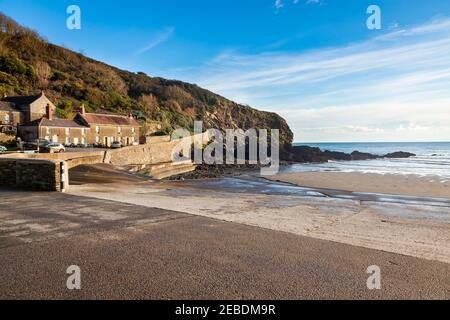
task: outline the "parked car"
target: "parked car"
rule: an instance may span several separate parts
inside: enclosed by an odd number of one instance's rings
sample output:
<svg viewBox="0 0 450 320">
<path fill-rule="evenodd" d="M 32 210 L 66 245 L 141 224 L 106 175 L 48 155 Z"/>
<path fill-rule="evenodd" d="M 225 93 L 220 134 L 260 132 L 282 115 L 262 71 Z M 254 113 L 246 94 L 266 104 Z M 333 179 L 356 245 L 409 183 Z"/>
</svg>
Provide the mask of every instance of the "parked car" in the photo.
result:
<svg viewBox="0 0 450 320">
<path fill-rule="evenodd" d="M 111 146 L 111 148 L 116 149 L 122 148 L 122 143 L 120 142 L 113 142 Z"/>
<path fill-rule="evenodd" d="M 3 146 L 0 146 L 0 153 L 6 152 L 7 150 L 7 148 Z"/>
<path fill-rule="evenodd" d="M 40 148 L 45 148 L 48 144 L 52 143 L 50 141 L 46 140 L 41 140 L 37 141 L 26 141 L 22 143 L 22 147 L 24 151 L 36 151 Z"/>
<path fill-rule="evenodd" d="M 42 147 L 42 150 L 51 153 L 62 153 L 66 151 L 65 147 L 61 144 L 57 143 L 50 143 Z"/>
</svg>

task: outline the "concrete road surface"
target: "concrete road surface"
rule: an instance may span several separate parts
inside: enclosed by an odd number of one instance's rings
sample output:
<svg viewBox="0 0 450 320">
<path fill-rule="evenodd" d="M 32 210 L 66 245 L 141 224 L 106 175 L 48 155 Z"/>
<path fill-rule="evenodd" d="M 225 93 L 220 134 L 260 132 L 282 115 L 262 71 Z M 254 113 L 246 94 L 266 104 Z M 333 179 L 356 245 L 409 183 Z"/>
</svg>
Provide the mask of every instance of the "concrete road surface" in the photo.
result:
<svg viewBox="0 0 450 320">
<path fill-rule="evenodd" d="M 446 264 L 292 235 L 285 233 L 231 223 L 175 212 L 101 200 L 53 193 L 11 192 L 0 192 L 0 298 L 5 299 L 215 299 L 444 299 L 450 299 L 450 265 Z M 66 288 L 67 268 L 74 264 L 81 268 L 81 291 L 71 291 Z M 382 290 L 367 290 L 367 269 L 371 264 L 381 267 Z"/>
</svg>

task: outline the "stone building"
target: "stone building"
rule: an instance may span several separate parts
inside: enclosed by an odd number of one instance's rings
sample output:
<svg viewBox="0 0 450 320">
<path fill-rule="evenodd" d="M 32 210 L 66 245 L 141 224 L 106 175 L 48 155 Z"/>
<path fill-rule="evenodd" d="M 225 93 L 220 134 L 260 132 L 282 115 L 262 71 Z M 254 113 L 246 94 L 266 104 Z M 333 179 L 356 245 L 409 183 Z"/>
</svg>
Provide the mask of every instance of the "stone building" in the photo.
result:
<svg viewBox="0 0 450 320">
<path fill-rule="evenodd" d="M 140 134 L 140 124 L 131 115 L 126 116 L 107 114 L 102 114 L 86 113 L 84 106 L 82 106 L 79 113 L 75 116 L 74 121 L 89 128 L 86 133 L 86 138 L 89 144 L 99 144 L 110 147 L 113 142 L 120 142 L 126 146 L 132 145 L 139 142 Z"/>
<path fill-rule="evenodd" d="M 50 105 L 46 107 L 45 116 L 20 126 L 18 136 L 24 141 L 50 141 L 68 145 L 83 145 L 87 144 L 92 145 L 100 145 L 110 147 L 113 142 L 120 142 L 125 146 L 132 145 L 139 142 L 140 132 L 140 124 L 131 116 L 125 116 L 105 114 L 98 114 L 86 113 L 83 106 L 79 113 L 71 120 L 58 119 L 53 117 L 53 109 Z"/>
<path fill-rule="evenodd" d="M 1 101 L 5 103 L 9 103 L 17 111 L 21 113 L 20 125 L 26 123 L 42 118 L 46 114 L 46 110 L 47 106 L 51 106 L 53 113 L 56 109 L 55 105 L 45 96 L 43 90 L 39 95 L 25 96 L 10 96 L 12 97 L 5 96 Z"/>
<path fill-rule="evenodd" d="M 86 137 L 89 127 L 80 124 L 73 120 L 58 119 L 53 117 L 53 113 L 51 107 L 47 107 L 46 115 L 38 119 L 19 126 L 18 135 L 23 141 L 33 142 L 37 140 L 44 141 L 49 141 L 64 144 L 75 144 L 75 145 L 88 143 Z"/>
<path fill-rule="evenodd" d="M 70 145 L 70 144 L 81 145 L 87 144 L 109 146 L 114 142 L 121 142 L 124 146 L 132 145 L 139 142 L 140 134 L 140 124 L 131 116 L 126 116 L 107 114 L 100 114 L 86 113 L 83 105 L 73 120 L 58 119 L 54 115 L 56 108 L 54 104 L 48 99 L 42 91 L 39 95 L 29 96 L 17 96 L 9 97 L 5 96 L 0 102 L 0 133 L 6 133 L 16 135 L 23 141 L 32 142 L 39 140 L 43 141 L 45 140 Z"/>
<path fill-rule="evenodd" d="M 11 135 L 16 135 L 17 131 L 17 126 L 21 123 L 22 119 L 22 113 L 17 109 L 13 103 L 6 102 L 0 101 L 0 133 Z"/>
</svg>

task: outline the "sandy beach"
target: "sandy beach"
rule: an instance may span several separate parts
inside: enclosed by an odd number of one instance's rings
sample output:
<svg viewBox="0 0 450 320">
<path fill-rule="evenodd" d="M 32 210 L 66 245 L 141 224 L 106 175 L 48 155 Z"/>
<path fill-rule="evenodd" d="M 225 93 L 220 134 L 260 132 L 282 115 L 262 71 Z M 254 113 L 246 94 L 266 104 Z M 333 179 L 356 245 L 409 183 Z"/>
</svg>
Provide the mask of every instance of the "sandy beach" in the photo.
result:
<svg viewBox="0 0 450 320">
<path fill-rule="evenodd" d="M 272 177 L 268 177 L 269 180 L 289 183 L 304 187 L 344 190 L 351 192 L 361 192 L 385 194 L 441 198 L 445 198 L 450 199 L 450 181 L 443 180 L 438 177 L 422 177 L 410 175 L 387 175 L 363 173 L 329 172 L 306 172 L 304 173 L 295 173 L 279 174 Z"/>
</svg>

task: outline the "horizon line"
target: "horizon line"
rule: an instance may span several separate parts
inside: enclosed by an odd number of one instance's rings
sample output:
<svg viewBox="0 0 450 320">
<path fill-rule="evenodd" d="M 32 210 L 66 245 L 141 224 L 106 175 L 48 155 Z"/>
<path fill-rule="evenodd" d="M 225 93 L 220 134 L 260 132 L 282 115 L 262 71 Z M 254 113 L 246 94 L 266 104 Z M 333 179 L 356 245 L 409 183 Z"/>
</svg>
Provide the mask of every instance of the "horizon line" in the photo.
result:
<svg viewBox="0 0 450 320">
<path fill-rule="evenodd" d="M 348 141 L 332 142 L 328 141 L 314 142 L 309 142 L 301 141 L 293 142 L 293 144 L 303 143 L 306 144 L 334 144 L 355 143 L 366 143 L 368 144 L 373 143 L 371 144 L 378 143 L 450 143 L 450 141 L 442 140 L 438 140 L 440 141 Z"/>
</svg>

